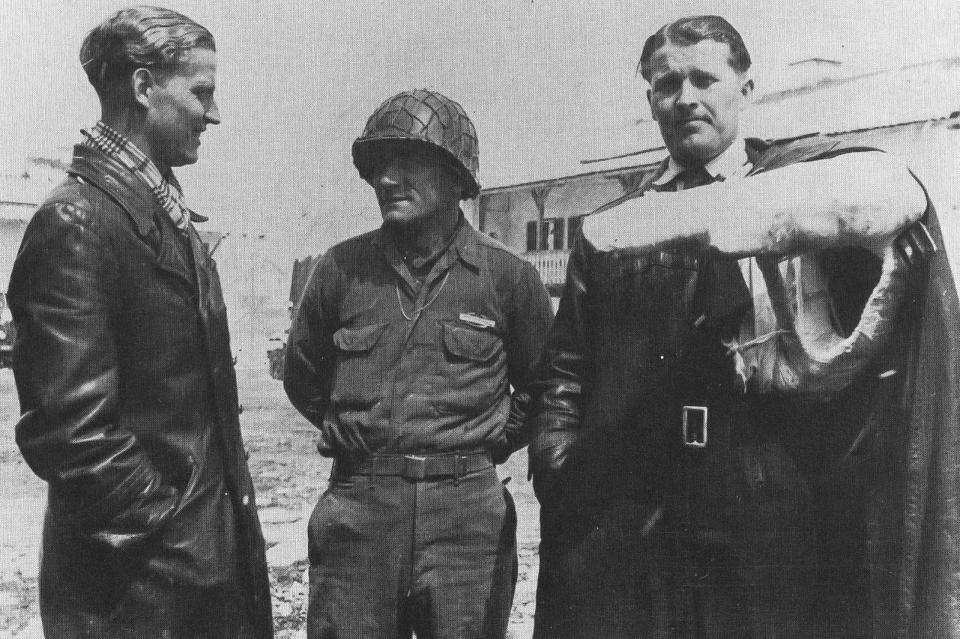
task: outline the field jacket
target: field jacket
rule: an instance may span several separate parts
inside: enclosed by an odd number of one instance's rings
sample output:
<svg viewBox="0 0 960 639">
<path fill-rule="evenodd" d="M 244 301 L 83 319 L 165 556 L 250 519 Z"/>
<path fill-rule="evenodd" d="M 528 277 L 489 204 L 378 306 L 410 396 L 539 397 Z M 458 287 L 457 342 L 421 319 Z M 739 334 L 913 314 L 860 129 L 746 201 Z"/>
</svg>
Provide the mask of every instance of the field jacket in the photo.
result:
<svg viewBox="0 0 960 639">
<path fill-rule="evenodd" d="M 284 377 L 286 392 L 295 406 L 321 431 L 320 451 L 329 456 L 357 460 L 371 453 L 410 454 L 486 451 L 498 462 L 528 442 L 527 424 L 523 421 L 530 381 L 552 316 L 548 295 L 534 267 L 462 220 L 449 248 L 441 255 L 421 285 L 412 277 L 389 234 L 380 228 L 331 248 L 319 263 L 306 288 L 291 330 Z"/>
</svg>

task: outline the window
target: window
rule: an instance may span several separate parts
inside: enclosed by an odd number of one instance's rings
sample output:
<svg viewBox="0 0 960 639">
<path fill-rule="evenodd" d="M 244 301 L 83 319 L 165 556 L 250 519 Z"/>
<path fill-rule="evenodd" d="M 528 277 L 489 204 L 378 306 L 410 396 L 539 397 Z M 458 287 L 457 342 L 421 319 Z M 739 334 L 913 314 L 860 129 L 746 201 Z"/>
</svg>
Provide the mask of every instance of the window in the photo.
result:
<svg viewBox="0 0 960 639">
<path fill-rule="evenodd" d="M 552 227 L 553 245 L 553 250 L 562 250 L 564 247 L 564 236 L 565 218 L 555 218 L 550 221 Z"/>
<path fill-rule="evenodd" d="M 564 243 L 566 219 L 557 217 L 559 218 L 545 218 L 538 231 L 538 225 L 537 221 L 529 221 L 527 224 L 526 243 L 528 251 L 562 250 L 565 248 Z"/>
<path fill-rule="evenodd" d="M 526 236 L 526 251 L 534 251 L 538 250 L 537 231 L 537 221 L 530 221 L 527 223 Z"/>
</svg>

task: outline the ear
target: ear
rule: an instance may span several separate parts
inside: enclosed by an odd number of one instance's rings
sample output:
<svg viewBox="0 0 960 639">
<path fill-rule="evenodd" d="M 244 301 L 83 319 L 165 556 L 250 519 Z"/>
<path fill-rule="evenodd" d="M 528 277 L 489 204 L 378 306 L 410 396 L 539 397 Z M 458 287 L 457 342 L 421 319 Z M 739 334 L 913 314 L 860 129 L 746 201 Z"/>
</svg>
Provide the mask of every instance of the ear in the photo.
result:
<svg viewBox="0 0 960 639">
<path fill-rule="evenodd" d="M 741 85 L 741 92 L 744 98 L 748 99 L 752 93 L 754 89 L 754 83 L 752 78 L 747 78 L 745 82 Z"/>
<path fill-rule="evenodd" d="M 148 108 L 150 104 L 150 95 L 157 84 L 154 75 L 147 68 L 138 68 L 132 73 L 130 81 L 134 100 L 144 108 Z"/>
<path fill-rule="evenodd" d="M 650 110 L 652 119 L 657 120 L 652 106 L 652 89 L 648 88 L 646 91 L 646 96 Z"/>
</svg>

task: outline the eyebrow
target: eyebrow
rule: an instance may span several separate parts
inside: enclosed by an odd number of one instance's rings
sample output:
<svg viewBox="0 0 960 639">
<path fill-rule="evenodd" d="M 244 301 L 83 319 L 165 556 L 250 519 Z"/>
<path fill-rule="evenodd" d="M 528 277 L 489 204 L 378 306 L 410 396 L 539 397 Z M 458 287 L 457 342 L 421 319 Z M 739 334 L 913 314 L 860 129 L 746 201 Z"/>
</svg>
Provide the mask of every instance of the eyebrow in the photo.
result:
<svg viewBox="0 0 960 639">
<path fill-rule="evenodd" d="M 659 76 L 654 76 L 653 79 L 652 86 L 675 80 L 680 77 L 680 73 L 676 71 L 671 71 Z"/>
</svg>

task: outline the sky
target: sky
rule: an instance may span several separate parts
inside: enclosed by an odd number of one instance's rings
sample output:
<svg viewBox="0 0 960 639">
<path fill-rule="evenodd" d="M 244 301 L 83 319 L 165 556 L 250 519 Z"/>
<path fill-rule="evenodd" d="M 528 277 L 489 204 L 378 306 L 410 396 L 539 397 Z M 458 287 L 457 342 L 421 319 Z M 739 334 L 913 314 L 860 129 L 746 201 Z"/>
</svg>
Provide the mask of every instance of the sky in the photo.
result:
<svg viewBox="0 0 960 639">
<path fill-rule="evenodd" d="M 525 165 L 545 156 L 595 158 L 622 148 L 632 122 L 648 116 L 644 83 L 634 72 L 644 38 L 661 25 L 683 15 L 720 12 L 740 30 L 753 57 L 758 95 L 779 86 L 788 62 L 815 56 L 840 60 L 851 70 L 883 69 L 960 54 L 960 3 L 955 0 L 797 0 L 773 2 L 674 0 L 668 2 L 604 0 L 392 0 L 257 1 L 170 0 L 165 3 L 207 26 L 218 40 L 218 102 L 223 124 L 209 129 L 202 140 L 200 163 L 177 170 L 190 205 L 211 218 L 207 226 L 241 237 L 255 237 L 281 261 L 321 251 L 336 241 L 377 226 L 379 217 L 373 194 L 352 169 L 349 146 L 380 102 L 402 90 L 423 87 L 437 89 L 462 103 L 480 131 L 481 184 L 504 185 Z M 67 157 L 81 127 L 93 125 L 99 113 L 95 97 L 80 68 L 76 52 L 85 33 L 114 10 L 130 3 L 108 0 L 67 3 L 49 0 L 6 0 L 0 30 L 0 171 L 21 171 L 27 155 Z"/>
</svg>

